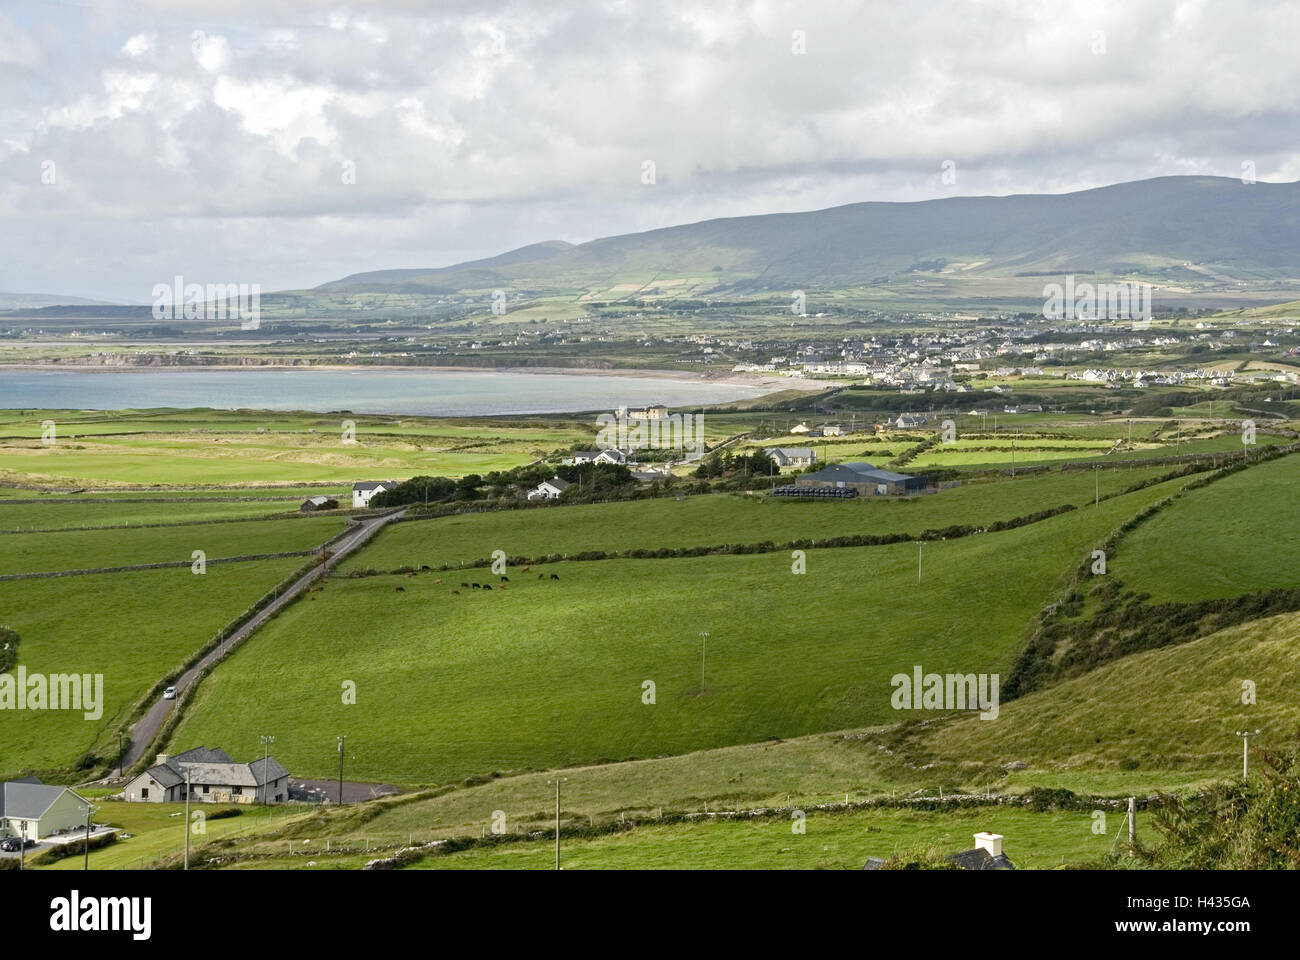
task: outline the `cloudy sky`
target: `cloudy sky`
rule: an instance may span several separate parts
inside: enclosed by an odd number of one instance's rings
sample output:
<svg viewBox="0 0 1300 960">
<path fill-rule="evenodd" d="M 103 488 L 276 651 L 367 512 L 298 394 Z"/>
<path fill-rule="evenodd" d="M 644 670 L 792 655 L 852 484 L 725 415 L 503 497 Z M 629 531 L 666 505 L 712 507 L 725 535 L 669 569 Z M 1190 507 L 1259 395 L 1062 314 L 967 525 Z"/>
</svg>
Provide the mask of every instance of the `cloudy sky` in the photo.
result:
<svg viewBox="0 0 1300 960">
<path fill-rule="evenodd" d="M 1300 180 L 1299 3 L 1256 0 L 1225 2 L 854 2 L 850 0 L 633 2 L 367 0 L 353 5 L 266 0 L 2 0 L 0 9 L 0 290 L 67 294 L 148 303 L 152 286 L 181 273 L 189 282 L 260 282 L 263 291 L 306 287 L 361 270 L 444 265 L 547 239 L 583 240 L 713 217 L 818 208 L 865 200 L 914 200 L 956 195 L 1059 192 L 1167 174 L 1240 175 L 1248 162 L 1260 180 Z"/>
</svg>

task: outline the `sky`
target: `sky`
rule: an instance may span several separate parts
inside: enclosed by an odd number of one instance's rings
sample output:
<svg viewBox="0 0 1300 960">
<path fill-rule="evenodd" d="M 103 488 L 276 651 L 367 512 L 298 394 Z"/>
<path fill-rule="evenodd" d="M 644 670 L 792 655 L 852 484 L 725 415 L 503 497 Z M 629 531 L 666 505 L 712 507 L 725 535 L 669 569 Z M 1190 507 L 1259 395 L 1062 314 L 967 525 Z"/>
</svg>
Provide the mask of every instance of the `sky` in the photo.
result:
<svg viewBox="0 0 1300 960">
<path fill-rule="evenodd" d="M 158 282 L 257 283 L 263 291 L 301 289 L 364 270 L 443 266 L 545 240 L 585 240 L 719 217 L 815 209 L 868 200 L 913 201 L 960 195 L 1057 193 L 1164 175 L 1254 176 L 1267 182 L 1300 180 L 1299 3 L 1278 0 L 1077 2 L 773 0 L 537 2 L 375 0 L 351 4 L 264 0 L 0 0 L 0 290 L 148 303 Z"/>
</svg>

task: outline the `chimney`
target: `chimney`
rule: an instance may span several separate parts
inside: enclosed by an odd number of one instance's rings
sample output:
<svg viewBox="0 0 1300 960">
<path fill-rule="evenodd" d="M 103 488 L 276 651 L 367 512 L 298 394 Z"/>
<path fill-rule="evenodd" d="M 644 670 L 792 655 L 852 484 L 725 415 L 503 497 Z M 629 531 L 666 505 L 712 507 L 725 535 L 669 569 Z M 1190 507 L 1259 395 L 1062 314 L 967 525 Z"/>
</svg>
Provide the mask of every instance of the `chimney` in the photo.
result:
<svg viewBox="0 0 1300 960">
<path fill-rule="evenodd" d="M 161 765 L 166 763 L 169 757 L 169 755 L 165 753 L 159 753 L 156 758 L 156 765 Z"/>
<path fill-rule="evenodd" d="M 1002 846 L 1003 836 L 987 832 L 982 832 L 974 834 L 977 849 L 982 849 L 987 850 L 991 857 L 995 858 L 1002 855 Z"/>
</svg>

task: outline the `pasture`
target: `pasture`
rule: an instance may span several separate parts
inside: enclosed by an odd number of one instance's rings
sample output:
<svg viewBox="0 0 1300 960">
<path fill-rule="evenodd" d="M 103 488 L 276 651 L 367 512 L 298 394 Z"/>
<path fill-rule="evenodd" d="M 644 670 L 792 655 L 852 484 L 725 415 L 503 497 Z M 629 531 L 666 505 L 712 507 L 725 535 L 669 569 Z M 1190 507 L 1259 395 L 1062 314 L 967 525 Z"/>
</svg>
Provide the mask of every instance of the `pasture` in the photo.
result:
<svg viewBox="0 0 1300 960">
<path fill-rule="evenodd" d="M 275 731 L 278 756 L 297 773 L 332 775 L 336 732 L 348 732 L 348 775 L 363 779 L 396 778 L 405 783 L 441 783 L 486 773 L 662 755 L 898 720 L 890 704 L 890 677 L 919 663 L 934 671 L 1004 672 L 1022 645 L 1028 619 L 1051 600 L 1085 553 L 1123 520 L 1186 482 L 1179 479 L 1018 529 L 926 545 L 921 583 L 917 583 L 917 544 L 808 551 L 807 575 L 793 575 L 788 553 L 549 564 L 544 581 L 518 576 L 504 590 L 452 592 L 460 576 L 437 584 L 433 575 L 335 580 L 284 612 L 205 680 L 173 740 L 178 744 L 255 742 L 257 732 Z M 655 704 L 644 703 L 645 681 L 654 681 Z M 356 704 L 343 702 L 346 683 L 355 683 Z M 709 634 L 701 684 L 701 632 Z M 986 589 L 993 570 L 1002 589 Z"/>
<path fill-rule="evenodd" d="M 116 730 L 126 713 L 151 686 L 187 658 L 282 579 L 304 564 L 303 557 L 211 566 L 201 577 L 184 568 L 0 582 L 0 608 L 4 624 L 19 633 L 19 662 L 30 674 L 103 674 L 103 717 L 87 721 L 81 712 L 64 710 L 0 711 L 0 776 L 52 770 L 61 779 L 88 750 L 109 758 L 116 757 Z"/>
</svg>

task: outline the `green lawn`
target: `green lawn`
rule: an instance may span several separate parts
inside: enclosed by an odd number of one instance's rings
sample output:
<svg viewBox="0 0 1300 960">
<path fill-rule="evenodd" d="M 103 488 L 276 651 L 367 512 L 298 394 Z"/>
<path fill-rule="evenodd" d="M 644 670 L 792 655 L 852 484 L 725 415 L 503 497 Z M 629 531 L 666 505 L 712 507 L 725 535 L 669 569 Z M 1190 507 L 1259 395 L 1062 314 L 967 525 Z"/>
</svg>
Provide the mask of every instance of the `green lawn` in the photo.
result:
<svg viewBox="0 0 1300 960">
<path fill-rule="evenodd" d="M 133 524 L 163 524 L 186 523 L 208 520 L 263 517 L 284 513 L 298 513 L 300 500 L 173 503 L 95 503 L 66 500 L 25 504 L 9 504 L 0 499 L 0 531 L 69 529 L 73 528 Z M 351 507 L 350 492 L 340 503 L 343 508 Z M 330 491 L 326 494 L 340 499 L 344 494 L 339 491 Z"/>
</svg>

